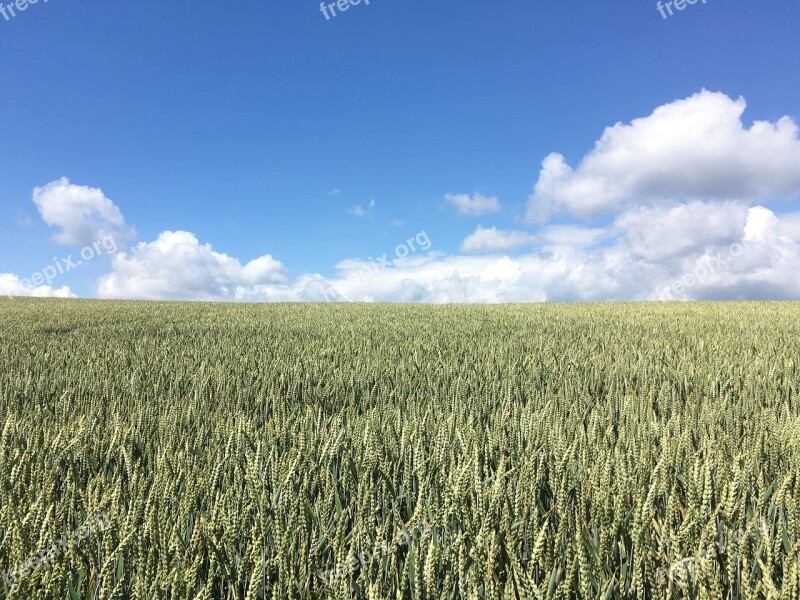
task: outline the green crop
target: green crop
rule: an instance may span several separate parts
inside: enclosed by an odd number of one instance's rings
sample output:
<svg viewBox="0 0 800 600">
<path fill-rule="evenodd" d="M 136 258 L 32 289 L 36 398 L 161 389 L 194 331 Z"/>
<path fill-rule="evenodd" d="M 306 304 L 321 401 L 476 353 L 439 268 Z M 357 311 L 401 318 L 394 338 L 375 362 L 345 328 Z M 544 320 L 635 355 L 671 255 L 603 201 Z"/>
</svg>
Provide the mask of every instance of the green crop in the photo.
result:
<svg viewBox="0 0 800 600">
<path fill-rule="evenodd" d="M 0 299 L 0 598 L 220 598 L 250 600 L 258 598 L 798 598 L 800 586 L 800 305 L 788 303 L 613 304 L 475 306 L 186 304 Z M 67 535 L 73 542 L 47 555 Z"/>
</svg>

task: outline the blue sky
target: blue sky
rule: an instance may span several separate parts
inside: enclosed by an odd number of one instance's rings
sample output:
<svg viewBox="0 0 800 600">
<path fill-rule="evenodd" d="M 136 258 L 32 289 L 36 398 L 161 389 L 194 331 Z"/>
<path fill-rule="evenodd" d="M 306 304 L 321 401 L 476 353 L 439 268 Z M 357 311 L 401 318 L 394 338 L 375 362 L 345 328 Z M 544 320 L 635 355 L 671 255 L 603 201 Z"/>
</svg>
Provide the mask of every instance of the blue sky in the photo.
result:
<svg viewBox="0 0 800 600">
<path fill-rule="evenodd" d="M 511 0 L 501 3 L 370 0 L 327 21 L 313 1 L 212 3 L 173 2 L 102 3 L 95 0 L 43 0 L 7 21 L 0 16 L 0 217 L 0 272 L 12 294 L 22 279 L 82 247 L 81 240 L 58 244 L 53 237 L 80 219 L 69 199 L 94 188 L 117 207 L 126 222 L 117 252 L 58 275 L 51 287 L 79 296 L 209 299 L 320 299 L 301 292 L 312 275 L 333 296 L 369 300 L 470 301 L 663 298 L 669 288 L 677 298 L 744 297 L 798 297 L 797 284 L 780 285 L 797 262 L 800 155 L 792 131 L 765 141 L 741 139 L 741 164 L 723 150 L 737 136 L 715 135 L 733 123 L 716 117 L 744 98 L 743 133 L 756 121 L 800 123 L 799 40 L 800 6 L 796 2 L 700 1 L 663 20 L 653 1 L 561 2 Z M 708 125 L 705 135 L 668 141 L 659 164 L 610 166 L 607 161 L 576 181 L 586 203 L 578 206 L 561 186 L 530 199 L 546 157 L 557 152 L 576 170 L 608 127 L 650 116 L 659 107 L 689 101 L 667 127 L 642 130 L 648 144 L 664 141 L 659 131 L 678 131 L 698 109 Z M 707 259 L 760 235 L 758 256 L 738 253 L 703 281 L 677 291 L 674 285 Z M 687 239 L 663 253 L 663 241 L 641 232 L 643 213 Z M 47 199 L 58 215 L 48 222 L 32 199 L 33 190 L 64 178 L 70 181 Z M 753 176 L 738 183 L 747 193 L 721 189 L 724 176 L 697 184 L 705 174 L 734 168 Z M 350 280 L 366 259 L 384 254 L 392 261 L 373 276 Z M 431 244 L 399 259 L 395 248 L 423 230 Z M 244 277 L 221 254 L 243 265 L 268 254 L 275 262 Z M 709 140 L 699 155 L 710 159 L 693 175 L 680 156 Z M 610 141 L 622 154 L 643 146 L 625 136 Z M 181 231 L 196 237 L 165 240 L 151 247 L 163 232 Z M 585 184 L 602 177 L 613 198 Z M 188 282 L 181 273 L 179 255 L 196 271 Z M 548 205 L 546 212 L 532 218 L 531 202 Z M 643 184 L 631 184 L 622 173 L 642 173 Z M 486 244 L 463 244 L 482 229 Z M 687 231 L 687 223 L 707 223 L 709 231 Z M 462 196 L 463 215 L 446 195 Z M 681 181 L 654 190 L 655 181 Z"/>
</svg>

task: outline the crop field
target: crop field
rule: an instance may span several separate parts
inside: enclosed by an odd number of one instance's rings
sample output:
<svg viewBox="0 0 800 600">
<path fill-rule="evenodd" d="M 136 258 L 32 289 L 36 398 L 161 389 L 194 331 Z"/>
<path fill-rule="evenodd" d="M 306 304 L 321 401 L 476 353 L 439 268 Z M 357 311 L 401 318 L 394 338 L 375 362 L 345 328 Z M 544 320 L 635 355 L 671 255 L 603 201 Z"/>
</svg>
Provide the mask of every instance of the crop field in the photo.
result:
<svg viewBox="0 0 800 600">
<path fill-rule="evenodd" d="M 221 598 L 232 599 L 281 598 L 798 598 L 800 580 L 800 304 L 779 303 L 430 306 L 343 304 L 244 305 L 0 299 L 0 598 Z"/>
</svg>

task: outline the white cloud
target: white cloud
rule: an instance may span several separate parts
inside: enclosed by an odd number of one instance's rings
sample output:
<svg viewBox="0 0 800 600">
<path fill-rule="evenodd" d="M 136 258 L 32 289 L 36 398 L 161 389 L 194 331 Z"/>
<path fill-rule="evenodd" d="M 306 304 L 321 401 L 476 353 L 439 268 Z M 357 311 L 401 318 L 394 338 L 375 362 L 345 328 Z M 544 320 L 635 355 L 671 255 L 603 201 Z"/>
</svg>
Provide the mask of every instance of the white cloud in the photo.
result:
<svg viewBox="0 0 800 600">
<path fill-rule="evenodd" d="M 128 227 L 118 207 L 104 195 L 100 189 L 71 184 L 67 178 L 61 178 L 42 187 L 38 187 L 33 190 L 33 200 L 42 218 L 48 225 L 59 229 L 53 239 L 58 244 L 76 246 L 89 246 L 100 239 L 110 236 L 120 242 L 135 236 L 133 229 Z"/>
<path fill-rule="evenodd" d="M 800 239 L 800 212 L 794 212 L 782 214 L 780 218 L 781 230 L 782 235 L 784 235 L 792 239 Z"/>
<path fill-rule="evenodd" d="M 740 120 L 746 107 L 744 99 L 734 100 L 723 94 L 703 91 L 688 98 L 660 106 L 650 116 L 607 128 L 593 150 L 584 157 L 576 168 L 570 167 L 561 154 L 553 153 L 544 159 L 538 181 L 528 201 L 527 221 L 545 223 L 553 214 L 566 213 L 582 217 L 591 217 L 619 210 L 629 205 L 687 200 L 756 202 L 780 197 L 787 198 L 800 194 L 800 141 L 797 124 L 787 116 L 773 123 L 758 120 L 748 130 Z"/>
<path fill-rule="evenodd" d="M 452 205 L 456 208 L 458 214 L 462 216 L 481 216 L 490 213 L 495 213 L 500 212 L 501 206 L 498 198 L 493 196 L 489 197 L 484 196 L 479 193 L 476 193 L 471 196 L 467 194 L 445 194 L 445 202 Z"/>
<path fill-rule="evenodd" d="M 442 256 L 435 253 L 395 260 L 387 268 L 375 269 L 366 261 L 352 260 L 339 262 L 337 275 L 325 281 L 329 289 L 339 296 L 355 301 L 379 302 L 383 301 L 440 303 L 447 302 L 496 302 L 502 299 L 497 292 L 507 286 L 514 286 L 520 275 L 519 263 L 507 257 L 484 257 Z"/>
<path fill-rule="evenodd" d="M 785 219 L 762 206 L 743 209 L 740 203 L 730 202 L 719 205 L 688 203 L 664 207 L 650 215 L 656 228 L 638 211 L 631 211 L 611 227 L 552 226 L 540 231 L 541 249 L 521 256 L 445 256 L 433 253 L 411 259 L 393 261 L 391 266 L 371 273 L 362 261 L 341 261 L 336 277 L 317 279 L 331 297 L 343 297 L 356 301 L 448 302 L 498 302 L 644 300 L 681 299 L 800 298 L 800 279 L 796 275 L 800 261 L 800 215 L 791 212 Z M 712 232 L 691 225 L 692 214 L 700 222 L 712 222 Z M 691 274 L 702 275 L 689 285 L 678 285 Z M 356 277 L 360 267 L 368 276 Z M 706 263 L 707 274 L 698 268 Z"/>
<path fill-rule="evenodd" d="M 764 207 L 759 206 L 748 209 L 745 223 L 735 241 L 730 244 L 710 246 L 699 253 L 694 253 L 681 259 L 676 274 L 672 280 L 656 286 L 651 297 L 658 299 L 800 299 L 800 281 L 797 276 L 800 259 L 800 237 L 791 225 L 787 227 L 780 217 Z"/>
<path fill-rule="evenodd" d="M 19 277 L 13 274 L 7 273 L 0 273 L 0 296 L 20 296 L 72 298 L 76 297 L 66 285 L 59 288 L 54 288 L 49 285 L 34 286 L 30 285 L 24 285 Z"/>
<path fill-rule="evenodd" d="M 541 229 L 538 235 L 542 240 L 544 248 L 550 250 L 554 250 L 560 248 L 580 248 L 592 246 L 597 244 L 603 240 L 613 236 L 613 232 L 606 228 L 599 228 L 586 227 L 575 225 L 554 225 Z"/>
<path fill-rule="evenodd" d="M 467 253 L 505 253 L 531 244 L 536 240 L 535 236 L 523 231 L 507 231 L 499 230 L 495 227 L 485 228 L 479 225 L 474 232 L 464 239 L 460 246 L 461 251 Z"/>
<path fill-rule="evenodd" d="M 721 203 L 693 201 L 669 206 L 656 206 L 636 207 L 624 212 L 617 217 L 614 226 L 627 237 L 633 255 L 654 262 L 700 250 L 708 246 L 730 244 L 740 238 L 747 219 L 748 209 L 744 203 L 726 202 Z"/>
<path fill-rule="evenodd" d="M 184 231 L 164 231 L 154 242 L 140 243 L 128 252 L 118 254 L 113 258 L 112 272 L 99 279 L 97 289 L 100 298 L 180 299 L 193 300 L 237 300 L 256 294 L 259 288 L 286 281 L 286 271 L 281 263 L 268 255 L 256 258 L 243 266 L 240 261 L 225 254 L 217 252 L 208 244 L 200 244 L 195 235 Z"/>
<path fill-rule="evenodd" d="M 337 263 L 335 275 L 304 274 L 290 281 L 281 263 L 267 255 L 246 264 L 199 243 L 195 235 L 185 232 L 163 232 L 155 242 L 139 244 L 127 254 L 116 256 L 111 274 L 100 279 L 98 293 L 101 297 L 255 301 L 331 301 L 469 303 L 683 299 L 800 298 L 800 280 L 796 275 L 800 261 L 800 212 L 779 215 L 763 206 L 744 208 L 738 202 L 714 203 L 678 203 L 648 212 L 636 208 L 624 213 L 610 227 L 598 228 L 562 225 L 546 227 L 538 235 L 540 248 L 520 256 L 447 256 L 437 252 L 413 251 L 408 257 L 370 261 L 350 259 Z M 693 219 L 714 224 L 710 231 L 693 225 Z"/>
<path fill-rule="evenodd" d="M 373 199 L 371 199 L 366 207 L 360 205 L 356 205 L 347 209 L 348 213 L 357 217 L 362 218 L 368 216 L 375 209 L 376 205 L 376 201 Z"/>
</svg>

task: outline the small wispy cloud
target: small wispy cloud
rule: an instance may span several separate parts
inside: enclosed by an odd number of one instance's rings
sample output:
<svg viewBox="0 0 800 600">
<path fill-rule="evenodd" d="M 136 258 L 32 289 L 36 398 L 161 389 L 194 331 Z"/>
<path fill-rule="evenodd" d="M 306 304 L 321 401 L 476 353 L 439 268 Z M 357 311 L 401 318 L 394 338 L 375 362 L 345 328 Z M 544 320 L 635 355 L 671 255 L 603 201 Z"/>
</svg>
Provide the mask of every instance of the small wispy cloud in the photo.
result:
<svg viewBox="0 0 800 600">
<path fill-rule="evenodd" d="M 33 226 L 34 220 L 29 214 L 22 211 L 18 211 L 16 217 L 16 221 L 19 226 L 24 228 L 28 228 Z"/>
<path fill-rule="evenodd" d="M 467 194 L 445 194 L 445 202 L 455 207 L 459 216 L 481 216 L 490 213 L 495 213 L 500 212 L 501 207 L 499 199 L 494 196 L 488 197 L 476 192 L 471 196 Z"/>
<path fill-rule="evenodd" d="M 376 201 L 373 199 L 371 199 L 366 207 L 361 205 L 357 205 L 350 207 L 346 209 L 348 213 L 359 218 L 363 218 L 367 216 L 372 213 L 376 206 Z"/>
</svg>

